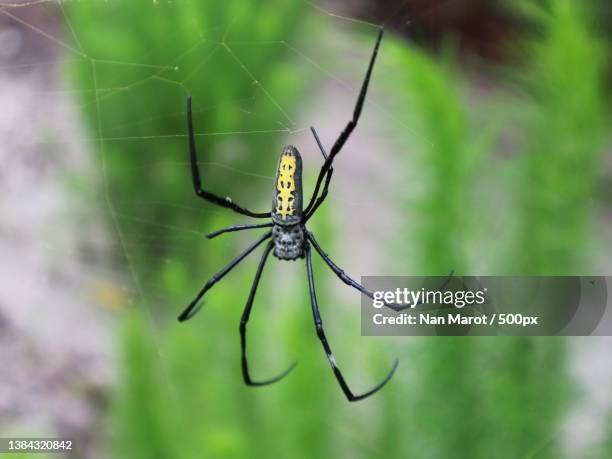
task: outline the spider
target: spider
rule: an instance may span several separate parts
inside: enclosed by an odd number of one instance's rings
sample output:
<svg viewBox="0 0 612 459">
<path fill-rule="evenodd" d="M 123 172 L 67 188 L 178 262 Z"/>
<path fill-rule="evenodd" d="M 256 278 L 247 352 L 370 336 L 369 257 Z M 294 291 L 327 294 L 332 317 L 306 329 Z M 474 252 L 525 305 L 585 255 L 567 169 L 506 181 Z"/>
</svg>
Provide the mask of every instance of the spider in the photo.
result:
<svg viewBox="0 0 612 459">
<path fill-rule="evenodd" d="M 196 195 L 214 204 L 231 209 L 240 214 L 255 218 L 271 218 L 272 222 L 232 226 L 211 233 L 206 236 L 211 239 L 225 233 L 258 228 L 271 228 L 207 282 L 195 298 L 177 319 L 182 322 L 192 317 L 200 308 L 202 296 L 246 257 L 265 241 L 269 240 L 261 258 L 240 323 L 241 363 L 243 378 L 247 386 L 263 386 L 277 382 L 285 376 L 295 367 L 295 363 L 276 377 L 263 381 L 254 381 L 250 376 L 246 353 L 246 330 L 258 285 L 267 259 L 271 252 L 280 260 L 306 259 L 310 296 L 317 335 L 322 344 L 339 385 L 349 401 L 358 401 L 370 396 L 382 388 L 392 377 L 398 365 L 397 359 L 385 378 L 371 390 L 361 394 L 355 394 L 349 387 L 337 364 L 325 334 L 316 296 L 313 276 L 311 246 L 317 252 L 336 275 L 346 284 L 373 298 L 372 293 L 347 275 L 325 253 L 311 232 L 306 229 L 306 224 L 326 198 L 333 172 L 332 163 L 357 125 L 363 106 L 372 72 L 384 31 L 381 26 L 354 110 L 353 116 L 335 142 L 328 155 L 313 126 L 310 130 L 324 158 L 310 202 L 303 209 L 302 170 L 302 160 L 299 151 L 293 146 L 286 146 L 280 155 L 276 175 L 271 212 L 261 213 L 253 212 L 237 204 L 229 197 L 223 198 L 202 188 L 198 166 L 192 118 L 191 97 L 187 98 L 187 112 L 192 179 Z"/>
</svg>

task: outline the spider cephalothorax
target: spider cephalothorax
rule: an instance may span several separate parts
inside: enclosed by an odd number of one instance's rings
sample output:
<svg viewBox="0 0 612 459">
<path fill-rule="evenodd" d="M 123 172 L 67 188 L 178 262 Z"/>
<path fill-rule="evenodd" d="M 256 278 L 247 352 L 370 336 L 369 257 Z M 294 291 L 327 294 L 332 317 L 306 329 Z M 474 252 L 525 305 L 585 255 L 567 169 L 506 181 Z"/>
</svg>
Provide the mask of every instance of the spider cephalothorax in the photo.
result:
<svg viewBox="0 0 612 459">
<path fill-rule="evenodd" d="M 272 237 L 274 244 L 274 255 L 278 258 L 284 260 L 295 260 L 299 258 L 304 258 L 305 254 L 305 228 L 301 225 L 286 226 L 275 224 L 272 229 Z"/>
<path fill-rule="evenodd" d="M 231 226 L 209 234 L 208 238 L 212 238 L 224 233 L 255 228 L 271 228 L 206 283 L 200 292 L 179 317 L 180 321 L 187 320 L 198 311 L 203 295 L 241 261 L 265 241 L 269 240 L 260 261 L 240 323 L 242 373 L 246 384 L 252 386 L 259 386 L 276 382 L 290 372 L 294 365 L 276 377 L 265 381 L 252 381 L 249 371 L 246 354 L 246 328 L 261 275 L 268 256 L 274 249 L 274 255 L 281 260 L 293 260 L 306 258 L 306 263 L 312 309 L 316 330 L 340 386 L 349 401 L 361 400 L 375 393 L 391 379 L 397 366 L 397 360 L 383 381 L 372 389 L 360 395 L 355 395 L 348 386 L 337 365 L 325 335 L 318 307 L 314 284 L 311 254 L 311 246 L 318 253 L 337 276 L 344 282 L 373 299 L 373 294 L 348 276 L 333 262 L 321 248 L 311 232 L 306 229 L 306 224 L 326 198 L 333 172 L 332 163 L 356 126 L 359 119 L 383 32 L 381 28 L 352 117 L 327 154 L 314 128 L 311 131 L 325 160 L 318 176 L 313 194 L 307 206 L 303 209 L 302 174 L 302 159 L 297 149 L 292 146 L 285 147 L 280 156 L 274 186 L 271 213 L 256 213 L 238 205 L 229 197 L 223 198 L 202 188 L 196 154 L 196 147 L 192 121 L 191 98 L 188 98 L 188 120 L 190 155 L 193 184 L 196 194 L 203 199 L 249 217 L 272 219 L 269 223 Z"/>
</svg>

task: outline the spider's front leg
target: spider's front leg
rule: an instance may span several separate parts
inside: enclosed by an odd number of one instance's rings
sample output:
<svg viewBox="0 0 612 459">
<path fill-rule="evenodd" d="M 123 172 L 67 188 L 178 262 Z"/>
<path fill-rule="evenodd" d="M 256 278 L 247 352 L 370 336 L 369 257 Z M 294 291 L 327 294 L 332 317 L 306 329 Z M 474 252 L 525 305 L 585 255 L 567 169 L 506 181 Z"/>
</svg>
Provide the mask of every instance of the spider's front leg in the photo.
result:
<svg viewBox="0 0 612 459">
<path fill-rule="evenodd" d="M 335 157 L 341 150 L 355 128 L 360 118 L 372 73 L 380 45 L 384 32 L 384 28 L 380 27 L 377 39 L 361 89 L 354 109 L 352 118 L 347 124 L 333 145 L 328 156 L 319 173 L 310 203 L 303 213 L 308 216 L 316 204 L 316 197 L 324 180 L 328 173 Z"/>
<path fill-rule="evenodd" d="M 310 202 L 307 207 L 311 209 L 304 217 L 304 223 L 306 223 L 315 213 L 319 206 L 323 203 L 326 198 L 328 194 L 330 182 L 333 174 L 333 168 L 331 165 L 327 173 L 323 189 L 320 196 L 316 198 L 313 204 L 314 196 L 312 197 Z M 328 156 L 322 143 L 314 127 L 311 126 L 311 131 L 322 154 L 325 160 L 327 160 Z"/>
<path fill-rule="evenodd" d="M 192 105 L 192 99 L 190 95 L 187 100 L 188 129 L 189 139 L 190 157 L 193 185 L 196 195 L 212 203 L 222 207 L 231 209 L 240 214 L 256 218 L 269 218 L 272 213 L 255 213 L 233 202 L 232 198 L 226 197 L 222 197 L 212 193 L 202 188 L 201 181 L 197 159 L 196 144 L 193 126 Z"/>
</svg>

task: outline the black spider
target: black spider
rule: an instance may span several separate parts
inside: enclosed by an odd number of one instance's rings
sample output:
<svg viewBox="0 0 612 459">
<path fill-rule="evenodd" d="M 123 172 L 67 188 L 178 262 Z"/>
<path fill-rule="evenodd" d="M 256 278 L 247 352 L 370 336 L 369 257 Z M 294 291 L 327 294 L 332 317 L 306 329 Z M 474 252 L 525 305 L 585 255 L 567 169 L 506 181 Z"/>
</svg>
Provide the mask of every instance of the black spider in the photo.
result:
<svg viewBox="0 0 612 459">
<path fill-rule="evenodd" d="M 188 123 L 191 165 L 194 189 L 198 196 L 220 206 L 229 208 L 240 214 L 256 218 L 271 218 L 272 222 L 259 224 L 231 226 L 209 234 L 207 238 L 213 238 L 223 233 L 256 228 L 272 228 L 208 281 L 196 297 L 179 317 L 179 321 L 184 321 L 192 317 L 199 308 L 200 300 L 206 292 L 263 242 L 271 238 L 266 247 L 258 267 L 240 324 L 242 360 L 242 371 L 245 383 L 250 386 L 261 386 L 276 382 L 289 373 L 294 367 L 295 363 L 277 377 L 264 381 L 253 381 L 249 375 L 246 353 L 246 326 L 249 319 L 255 295 L 265 263 L 272 250 L 277 258 L 285 260 L 293 260 L 306 258 L 306 262 L 312 308 L 317 334 L 324 348 L 337 380 L 349 401 L 361 400 L 373 394 L 383 387 L 392 377 L 398 365 L 397 359 L 383 381 L 372 389 L 357 396 L 351 391 L 337 365 L 325 335 L 317 303 L 312 270 L 311 245 L 342 281 L 372 298 L 373 294 L 344 273 L 327 255 L 321 248 L 311 232 L 306 229 L 305 224 L 313 215 L 326 198 L 333 171 L 332 163 L 356 126 L 359 119 L 373 68 L 383 34 L 381 27 L 356 104 L 352 118 L 345 127 L 327 155 L 315 129 L 311 128 L 312 133 L 325 160 L 318 176 L 312 198 L 304 210 L 301 178 L 302 170 L 302 162 L 300 154 L 294 146 L 287 146 L 281 154 L 278 165 L 271 213 L 255 213 L 244 208 L 235 203 L 228 197 L 223 198 L 203 189 L 201 183 L 196 156 L 196 148 L 192 120 L 191 97 L 187 100 Z"/>
</svg>

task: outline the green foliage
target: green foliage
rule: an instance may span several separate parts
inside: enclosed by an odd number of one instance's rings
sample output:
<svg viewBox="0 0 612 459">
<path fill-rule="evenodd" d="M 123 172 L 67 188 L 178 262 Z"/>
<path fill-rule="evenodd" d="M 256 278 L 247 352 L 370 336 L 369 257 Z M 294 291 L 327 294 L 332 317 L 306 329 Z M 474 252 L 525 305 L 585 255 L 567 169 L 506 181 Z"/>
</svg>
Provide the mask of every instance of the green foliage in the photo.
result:
<svg viewBox="0 0 612 459">
<path fill-rule="evenodd" d="M 532 64 L 527 82 L 532 104 L 530 114 L 524 117 L 527 136 L 516 193 L 519 199 L 518 210 L 520 241 L 516 251 L 518 272 L 533 274 L 566 275 L 573 273 L 584 273 L 592 243 L 589 239 L 593 201 L 603 153 L 603 146 L 608 122 L 605 106 L 606 96 L 603 85 L 605 70 L 605 55 L 602 42 L 595 37 L 591 20 L 586 15 L 582 3 L 566 0 L 551 1 L 547 10 L 538 10 L 537 18 L 543 38 L 530 47 Z"/>
<path fill-rule="evenodd" d="M 593 241 L 588 237 L 592 215 L 590 202 L 596 186 L 605 129 L 602 47 L 575 2 L 555 1 L 546 12 L 534 17 L 545 34 L 528 42 L 528 63 L 518 80 L 530 98 L 518 98 L 509 106 L 506 95 L 476 106 L 464 87 L 447 54 L 437 59 L 400 45 L 391 47 L 396 66 L 393 83 L 403 89 L 403 121 L 413 127 L 402 150 L 409 171 L 418 166 L 406 213 L 406 226 L 414 229 L 410 249 L 410 269 L 426 274 L 442 274 L 452 268 L 480 275 L 481 266 L 496 266 L 499 271 L 520 274 L 571 274 L 579 271 L 587 257 L 585 251 Z M 425 338 L 410 349 L 415 376 L 410 383 L 420 391 L 414 402 L 398 401 L 410 415 L 385 412 L 390 424 L 410 425 L 411 439 L 398 451 L 407 456 L 435 458 L 513 458 L 520 457 L 559 458 L 562 454 L 562 421 L 572 394 L 566 368 L 566 344 L 562 338 Z M 524 141 L 515 143 L 511 164 L 505 164 L 493 154 L 503 124 L 515 135 L 518 130 Z M 499 238 L 500 233 L 513 258 L 486 250 L 488 243 L 481 238 Z M 507 224 L 511 231 L 491 231 L 499 220 Z M 467 255 L 475 249 L 477 257 Z"/>
<path fill-rule="evenodd" d="M 471 154 L 468 134 L 467 116 L 452 62 L 449 58 L 441 65 L 434 62 L 422 51 L 394 43 L 388 45 L 387 52 L 391 53 L 392 61 L 403 71 L 395 73 L 398 78 L 392 82 L 406 96 L 403 105 L 406 109 L 403 114 L 414 130 L 407 140 L 409 147 L 413 147 L 417 157 L 416 166 L 409 166 L 418 169 L 421 186 L 417 195 L 409 197 L 415 231 L 414 238 L 418 243 L 410 250 L 416 260 L 419 272 L 425 275 L 443 275 L 453 269 L 459 274 L 465 265 L 462 244 L 463 231 L 469 221 L 466 206 Z"/>
</svg>

